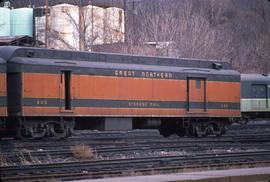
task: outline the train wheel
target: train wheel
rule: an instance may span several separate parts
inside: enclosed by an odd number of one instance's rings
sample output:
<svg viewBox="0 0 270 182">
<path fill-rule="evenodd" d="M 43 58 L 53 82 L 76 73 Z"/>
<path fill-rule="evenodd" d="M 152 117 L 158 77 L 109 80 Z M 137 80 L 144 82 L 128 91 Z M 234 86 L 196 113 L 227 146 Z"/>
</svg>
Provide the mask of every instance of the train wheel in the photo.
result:
<svg viewBox="0 0 270 182">
<path fill-rule="evenodd" d="M 197 125 L 193 124 L 187 124 L 189 125 L 185 126 L 184 131 L 184 136 L 191 137 L 196 137 L 197 136 L 196 131 L 196 127 L 195 126 Z"/>
<path fill-rule="evenodd" d="M 51 122 L 48 126 L 51 136 L 61 139 L 62 138 L 66 138 L 72 136 L 74 130 L 75 124 L 75 123 L 74 119 L 67 121 L 61 118 L 61 121 L 55 122 Z"/>
<path fill-rule="evenodd" d="M 245 125 L 251 120 L 249 116 L 245 114 L 242 114 L 242 116 L 238 121 L 239 124 L 241 125 Z"/>
<path fill-rule="evenodd" d="M 195 135 L 198 137 L 202 137 L 206 135 L 207 131 L 207 127 L 205 127 L 201 124 L 199 125 L 194 125 Z"/>
<path fill-rule="evenodd" d="M 25 128 L 23 127 L 25 126 L 18 126 L 20 127 L 16 128 L 16 134 L 15 139 L 21 139 L 19 140 L 23 139 L 26 139 L 27 137 L 27 132 Z"/>
<path fill-rule="evenodd" d="M 66 126 L 64 125 L 66 124 L 61 124 L 61 126 L 58 122 L 57 124 L 53 123 L 55 124 L 50 125 L 50 129 L 52 136 L 60 139 L 65 138 L 68 136 L 68 131 Z"/>
<path fill-rule="evenodd" d="M 67 135 L 68 137 L 72 136 L 73 132 L 74 133 L 75 122 L 74 118 L 73 120 L 68 122 L 67 125 L 68 129 L 67 127 Z"/>
<path fill-rule="evenodd" d="M 43 138 L 45 135 L 47 131 L 46 125 L 34 124 L 32 124 L 27 128 L 32 138 Z"/>
<path fill-rule="evenodd" d="M 27 138 L 27 130 L 24 123 L 21 119 L 22 118 L 18 118 L 18 120 L 17 118 L 15 122 L 14 122 L 16 126 L 15 129 L 16 127 L 15 132 L 16 130 L 15 139 L 21 139 L 19 140 Z"/>
<path fill-rule="evenodd" d="M 215 124 L 217 123 L 212 123 L 210 126 L 211 133 L 217 136 L 220 136 L 225 133 L 226 130 L 224 125 L 221 123 L 219 123 Z"/>
</svg>

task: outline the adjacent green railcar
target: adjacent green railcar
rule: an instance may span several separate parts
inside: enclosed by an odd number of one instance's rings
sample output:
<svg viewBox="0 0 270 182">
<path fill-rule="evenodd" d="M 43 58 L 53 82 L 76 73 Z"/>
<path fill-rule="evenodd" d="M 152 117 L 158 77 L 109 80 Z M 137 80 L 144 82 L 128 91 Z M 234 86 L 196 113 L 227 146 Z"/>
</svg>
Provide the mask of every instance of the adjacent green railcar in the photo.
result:
<svg viewBox="0 0 270 182">
<path fill-rule="evenodd" d="M 241 77 L 241 111 L 243 115 L 243 116 L 251 118 L 270 118 L 270 76 L 268 75 L 252 74 L 242 74 Z"/>
</svg>

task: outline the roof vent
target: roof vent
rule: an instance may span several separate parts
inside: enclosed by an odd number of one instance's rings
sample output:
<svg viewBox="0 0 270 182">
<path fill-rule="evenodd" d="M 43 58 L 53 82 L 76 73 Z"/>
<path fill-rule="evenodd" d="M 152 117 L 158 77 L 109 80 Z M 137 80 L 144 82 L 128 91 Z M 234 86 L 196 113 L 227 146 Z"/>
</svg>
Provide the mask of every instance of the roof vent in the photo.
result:
<svg viewBox="0 0 270 182">
<path fill-rule="evenodd" d="M 213 69 L 217 69 L 218 70 L 222 69 L 222 64 L 218 63 L 213 63 L 212 66 Z"/>
</svg>

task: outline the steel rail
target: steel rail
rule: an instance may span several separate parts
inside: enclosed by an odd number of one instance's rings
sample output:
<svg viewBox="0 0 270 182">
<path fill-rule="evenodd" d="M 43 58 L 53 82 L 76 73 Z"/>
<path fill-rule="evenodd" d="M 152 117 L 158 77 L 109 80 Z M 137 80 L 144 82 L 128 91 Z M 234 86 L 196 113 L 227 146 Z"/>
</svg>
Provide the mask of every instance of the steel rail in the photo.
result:
<svg viewBox="0 0 270 182">
<path fill-rule="evenodd" d="M 133 169 L 153 167 L 176 166 L 181 166 L 193 164 L 205 164 L 207 163 L 212 164 L 221 163 L 225 164 L 229 164 L 233 162 L 262 161 L 270 160 L 270 150 L 266 151 L 246 152 L 221 153 L 211 154 L 200 154 L 188 156 L 161 156 L 137 158 L 120 159 L 98 160 L 90 160 L 84 161 L 63 163 L 45 164 L 38 165 L 16 166 L 12 166 L 0 167 L 1 173 L 1 178 L 20 174 L 21 175 L 28 174 L 53 173 L 59 173 L 60 170 L 64 173 L 70 171 L 77 172 L 81 171 L 94 172 L 101 171 L 106 171 L 114 169 Z"/>
</svg>

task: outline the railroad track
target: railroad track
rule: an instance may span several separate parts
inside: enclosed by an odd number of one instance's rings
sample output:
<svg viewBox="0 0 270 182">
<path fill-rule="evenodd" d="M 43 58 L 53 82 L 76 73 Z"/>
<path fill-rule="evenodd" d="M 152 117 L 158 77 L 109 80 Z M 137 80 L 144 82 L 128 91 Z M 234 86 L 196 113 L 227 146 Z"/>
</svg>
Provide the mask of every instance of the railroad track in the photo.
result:
<svg viewBox="0 0 270 182">
<path fill-rule="evenodd" d="M 224 153 L 212 154 L 201 154 L 186 156 L 164 156 L 152 157 L 138 158 L 118 159 L 96 160 L 92 160 L 76 162 L 45 164 L 38 165 L 16 166 L 1 167 L 1 179 L 4 181 L 20 180 L 25 181 L 33 180 L 50 179 L 54 178 L 59 179 L 82 177 L 85 176 L 90 177 L 103 177 L 108 174 L 115 175 L 119 175 L 119 172 L 124 173 L 130 171 L 142 171 L 146 172 L 155 171 L 161 168 L 169 170 L 171 168 L 179 170 L 192 165 L 197 164 L 194 166 L 223 166 L 237 164 L 252 164 L 261 162 L 270 164 L 270 152 L 268 149 L 267 151 L 245 152 Z"/>
<path fill-rule="evenodd" d="M 228 152 L 236 151 L 259 150 L 266 150 L 270 149 L 270 146 L 265 144 L 265 138 L 262 138 L 254 140 L 254 137 L 250 138 L 247 138 L 247 142 L 242 135 L 241 140 L 224 140 L 225 139 L 220 140 L 214 139 L 215 140 L 205 139 L 190 139 L 188 138 L 182 141 L 166 141 L 168 139 L 160 140 L 135 141 L 132 143 L 122 143 L 117 142 L 112 145 L 101 145 L 91 146 L 95 152 L 95 154 L 100 156 L 104 158 L 117 158 L 125 156 L 130 157 L 136 157 L 140 155 L 143 156 L 151 154 L 156 155 L 160 155 L 165 153 L 169 155 L 173 153 L 184 154 L 210 153 L 214 153 L 222 151 L 230 151 Z M 76 160 L 70 148 L 72 145 L 68 144 L 65 149 L 56 149 L 52 150 L 47 148 L 37 150 L 33 150 L 25 148 L 22 150 L 18 150 L 10 152 L 6 152 L 2 151 L 2 157 L 3 155 L 10 165 L 24 165 L 23 162 L 26 161 L 30 163 L 37 162 L 42 163 L 46 162 L 49 157 L 52 161 L 56 161 L 60 159 L 64 160 L 68 159 L 69 161 Z M 251 140 L 252 138 L 253 143 L 246 143 Z M 270 141 L 268 138 L 267 142 Z"/>
<path fill-rule="evenodd" d="M 90 131 L 76 132 L 74 136 L 65 140 L 46 139 L 40 140 L 29 140 L 19 141 L 12 139 L 0 140 L 1 147 L 1 151 L 20 150 L 30 148 L 34 150 L 37 150 L 45 148 L 63 148 L 70 147 L 70 145 L 77 145 L 82 142 L 92 146 L 101 145 L 115 145 L 116 142 L 125 144 L 131 140 L 136 140 L 155 139 L 162 139 L 163 137 L 159 135 L 158 130 L 148 130 L 150 131 L 145 130 L 139 131 L 141 130 L 136 130 L 131 132 L 126 131 L 124 132 L 99 132 L 95 131 L 95 132 Z"/>
<path fill-rule="evenodd" d="M 249 122 L 248 124 L 244 125 L 233 125 L 228 128 L 227 134 L 237 135 L 240 134 L 253 134 L 257 133 L 268 132 L 269 134 L 270 128 L 270 121 L 259 121 L 257 122 Z"/>
<path fill-rule="evenodd" d="M 219 143 L 253 143 L 270 142 L 270 134 L 242 134 L 240 135 L 225 135 L 219 138 L 215 137 L 197 138 L 185 138 L 173 137 L 169 138 L 157 137 L 149 137 L 145 135 L 141 136 L 126 136 L 128 137 L 123 136 L 118 138 L 111 138 L 111 135 L 88 137 L 83 136 L 80 138 L 72 138 L 65 140 L 59 140 L 53 141 L 43 140 L 41 141 L 37 140 L 21 141 L 19 142 L 15 140 L 8 140 L 0 141 L 1 147 L 1 152 L 9 151 L 7 152 L 14 151 L 20 151 L 24 150 L 35 151 L 39 150 L 62 149 L 68 149 L 72 146 L 83 144 L 88 145 L 93 147 L 104 146 L 111 146 L 120 145 L 124 146 L 132 144 L 131 143 L 144 145 L 142 144 L 156 143 L 157 145 L 170 144 L 180 144 L 191 143 L 196 145 L 198 143 L 214 143 L 212 142 Z"/>
<path fill-rule="evenodd" d="M 191 146 L 201 146 L 204 144 L 209 146 L 209 147 L 213 146 L 217 146 L 217 144 L 230 145 L 234 146 L 234 144 L 239 144 L 243 143 L 247 146 L 248 145 L 260 145 L 260 143 L 266 143 L 270 141 L 270 135 L 241 135 L 237 136 L 226 136 L 219 138 L 186 138 L 178 139 L 180 138 L 172 139 L 168 139 L 164 138 L 158 139 L 153 139 L 145 138 L 141 140 L 136 139 L 130 140 L 101 141 L 97 140 L 89 140 L 81 139 L 80 142 L 65 141 L 47 142 L 40 142 L 36 143 L 31 141 L 17 144 L 12 142 L 8 143 L 1 143 L 1 146 L 5 146 L 1 150 L 2 153 L 6 153 L 15 154 L 19 152 L 23 152 L 25 151 L 33 153 L 51 151 L 55 150 L 60 151 L 64 150 L 69 150 L 71 146 L 75 146 L 81 144 L 88 145 L 94 148 L 111 147 L 115 148 L 116 146 L 122 148 L 126 148 L 126 146 L 132 146 L 136 145 L 142 148 L 150 146 L 151 147 L 160 147 L 177 148 L 181 147 L 183 148 Z"/>
<path fill-rule="evenodd" d="M 248 136 L 238 136 L 237 139 L 233 138 L 229 139 L 204 139 L 196 139 L 174 140 L 169 140 L 165 139 L 161 140 L 154 140 L 150 139 L 141 141 L 134 140 L 133 142 L 118 142 L 108 143 L 105 146 L 104 143 L 92 143 L 84 142 L 81 144 L 87 145 L 93 148 L 98 154 L 104 155 L 107 153 L 121 153 L 130 151 L 153 150 L 164 150 L 168 149 L 173 150 L 173 149 L 189 151 L 203 150 L 216 149 L 224 149 L 224 150 L 232 148 L 270 148 L 264 143 L 270 141 L 270 136 L 266 135 L 260 135 L 260 137 Z M 74 143 L 65 143 L 65 145 L 60 145 L 62 149 L 50 149 L 54 147 L 49 144 L 44 145 L 43 148 L 37 147 L 39 148 L 33 151 L 33 145 L 30 149 L 24 146 L 24 150 L 14 150 L 12 151 L 7 148 L 1 151 L 3 155 L 10 159 L 17 156 L 22 155 L 26 156 L 29 154 L 34 157 L 53 156 L 71 156 L 70 147 L 74 146 Z"/>
<path fill-rule="evenodd" d="M 64 179 L 83 178 L 88 176 L 88 178 L 97 178 L 95 177 L 130 175 L 127 173 L 151 173 L 151 171 L 167 172 L 175 170 L 180 170 L 188 167 L 213 166 L 218 166 L 222 167 L 222 163 L 226 165 L 242 165 L 245 163 L 249 164 L 264 163 L 270 164 L 269 151 L 270 134 L 262 134 L 228 134 L 221 137 L 191 138 L 180 138 L 176 136 L 165 138 L 161 137 L 158 132 L 154 131 L 119 132 L 84 132 L 78 133 L 73 137 L 66 140 L 51 141 L 45 140 L 40 141 L 36 140 L 23 141 L 9 140 L 0 141 L 2 156 L 5 156 L 9 162 L 14 163 L 9 166 L 4 166 L 0 168 L 1 174 L 1 179 L 4 181 L 20 180 L 25 181 L 41 179 L 53 179 L 51 178 Z M 79 145 L 80 144 L 91 146 L 94 150 L 98 157 L 96 160 L 82 161 L 74 158 L 70 150 L 71 146 Z M 49 157 L 54 158 L 62 158 L 64 162 L 66 158 L 70 158 L 69 162 L 61 163 L 55 160 L 53 164 L 29 165 L 22 165 L 19 160 L 22 155 L 26 161 L 31 161 L 31 158 L 37 158 L 41 163 Z M 184 152 L 173 157 L 175 151 L 181 151 Z M 156 155 L 164 151 L 169 156 Z M 251 150 L 264 150 L 255 152 L 245 152 Z M 234 149 L 239 149 L 240 152 L 236 153 Z M 242 157 L 237 160 L 237 155 Z M 221 153 L 221 151 L 227 151 L 227 153 Z M 235 156 L 228 156 L 233 153 Z M 190 165 L 195 162 L 197 165 Z M 176 161 L 175 165 L 173 161 Z"/>
<path fill-rule="evenodd" d="M 250 145 L 242 144 L 244 145 L 238 144 L 231 144 L 213 143 L 211 144 L 199 144 L 193 145 L 195 144 L 183 145 L 182 144 L 176 145 L 177 144 L 169 145 L 171 144 L 161 145 L 152 144 L 144 145 L 125 146 L 105 147 L 101 147 L 93 148 L 95 153 L 103 157 L 108 157 L 112 158 L 116 156 L 116 157 L 121 155 L 124 156 L 134 152 L 138 153 L 149 152 L 147 153 L 169 152 L 182 152 L 187 153 L 208 152 L 223 151 L 242 150 L 270 149 L 270 145 L 269 147 L 264 144 L 248 144 Z M 64 149 L 60 150 L 51 150 L 31 151 L 33 152 L 25 151 L 15 152 L 1 153 L 9 162 L 15 164 L 21 164 L 21 158 L 23 157 L 25 160 L 30 161 L 34 158 L 40 160 L 38 161 L 46 160 L 47 156 L 53 159 L 60 158 L 65 158 L 74 157 L 72 151 L 69 149 Z"/>
<path fill-rule="evenodd" d="M 107 151 L 114 152 L 135 150 L 139 150 L 147 148 L 154 149 L 167 149 L 165 148 L 174 149 L 180 149 L 186 150 L 190 148 L 219 148 L 224 146 L 224 148 L 233 147 L 268 147 L 264 143 L 269 143 L 270 139 L 270 134 L 261 134 L 259 135 L 229 135 L 218 138 L 213 137 L 203 138 L 154 138 L 156 139 L 148 138 L 140 139 L 135 137 L 134 139 L 128 138 L 105 140 L 80 138 L 78 141 L 69 139 L 65 141 L 35 141 L 18 142 L 13 140 L 11 141 L 1 141 L 1 153 L 7 156 L 17 156 L 19 152 L 20 154 L 31 153 L 31 155 L 35 155 L 39 156 L 44 155 L 65 155 L 65 153 L 70 153 L 70 147 L 82 144 L 90 146 L 99 152 L 105 153 Z"/>
</svg>

